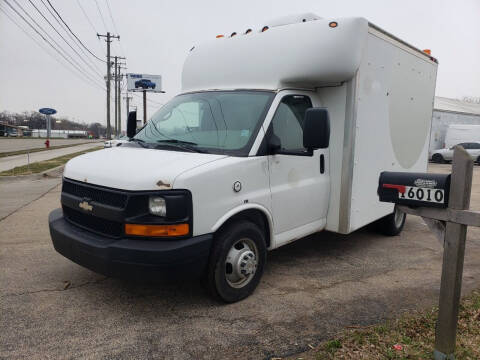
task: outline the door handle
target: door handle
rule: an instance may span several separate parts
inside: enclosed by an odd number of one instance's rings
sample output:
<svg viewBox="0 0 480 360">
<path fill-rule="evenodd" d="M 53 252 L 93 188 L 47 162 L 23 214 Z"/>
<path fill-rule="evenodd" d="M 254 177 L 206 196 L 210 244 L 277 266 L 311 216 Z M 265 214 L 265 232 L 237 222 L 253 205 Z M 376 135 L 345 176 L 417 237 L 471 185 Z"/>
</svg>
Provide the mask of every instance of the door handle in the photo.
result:
<svg viewBox="0 0 480 360">
<path fill-rule="evenodd" d="M 320 172 L 322 175 L 325 171 L 325 159 L 323 154 L 321 154 L 320 157 Z"/>
</svg>

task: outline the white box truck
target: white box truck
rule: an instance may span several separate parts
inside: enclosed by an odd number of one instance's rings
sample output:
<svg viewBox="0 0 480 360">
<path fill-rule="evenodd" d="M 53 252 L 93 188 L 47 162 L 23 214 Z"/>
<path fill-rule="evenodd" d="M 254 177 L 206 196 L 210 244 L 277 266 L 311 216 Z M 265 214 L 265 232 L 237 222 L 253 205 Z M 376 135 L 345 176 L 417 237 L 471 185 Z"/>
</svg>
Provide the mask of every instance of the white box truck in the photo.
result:
<svg viewBox="0 0 480 360">
<path fill-rule="evenodd" d="M 377 185 L 381 171 L 426 171 L 437 63 L 434 58 L 361 18 L 324 19 L 308 14 L 274 21 L 259 30 L 218 38 L 193 48 L 185 61 L 182 78 L 183 91 L 155 113 L 145 126 L 135 134 L 135 118 L 129 119 L 128 133 L 132 140 L 120 146 L 86 154 L 70 160 L 65 167 L 60 209 L 54 210 L 48 217 L 54 248 L 67 258 L 96 272 L 114 276 L 173 278 L 180 276 L 201 277 L 212 294 L 226 302 L 238 301 L 252 293 L 259 282 L 265 266 L 268 251 L 322 230 L 347 234 L 376 221 L 384 234 L 395 235 L 402 230 L 406 217 L 391 204 L 378 202 Z"/>
</svg>

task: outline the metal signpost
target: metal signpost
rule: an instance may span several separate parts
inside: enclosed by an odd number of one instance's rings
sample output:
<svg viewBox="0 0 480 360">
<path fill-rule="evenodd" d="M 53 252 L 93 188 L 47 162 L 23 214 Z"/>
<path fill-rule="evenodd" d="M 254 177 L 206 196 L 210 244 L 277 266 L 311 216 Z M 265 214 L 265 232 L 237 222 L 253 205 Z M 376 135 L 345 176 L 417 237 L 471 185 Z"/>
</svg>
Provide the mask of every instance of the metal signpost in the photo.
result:
<svg viewBox="0 0 480 360">
<path fill-rule="evenodd" d="M 436 328 L 434 358 L 436 360 L 450 360 L 454 359 L 457 325 L 463 270 L 467 226 L 473 226 L 480 227 L 480 212 L 469 211 L 473 169 L 473 161 L 469 154 L 461 147 L 457 146 L 454 151 L 451 176 L 445 184 L 450 183 L 448 188 L 438 187 L 436 176 L 443 175 L 423 173 L 422 178 L 418 178 L 418 173 L 408 180 L 408 173 L 382 173 L 378 190 L 381 201 L 393 202 L 398 204 L 399 209 L 408 214 L 421 216 L 443 245 L 444 249 L 439 304 L 439 311 Z M 404 179 L 393 184 L 382 182 L 382 177 L 387 176 L 392 183 L 397 174 L 403 174 L 396 177 Z M 433 197 L 435 193 L 449 193 L 449 197 L 445 196 L 440 201 L 441 195 L 437 197 L 438 201 Z M 429 194 L 432 207 L 425 205 L 427 201 L 427 193 Z M 413 183 L 409 182 L 416 177 Z"/>
<path fill-rule="evenodd" d="M 52 115 L 58 112 L 55 109 L 51 108 L 43 108 L 39 109 L 39 111 L 40 113 L 45 115 L 46 119 L 46 125 L 47 135 L 47 139 L 50 139 L 51 133 L 51 115 Z"/>
</svg>

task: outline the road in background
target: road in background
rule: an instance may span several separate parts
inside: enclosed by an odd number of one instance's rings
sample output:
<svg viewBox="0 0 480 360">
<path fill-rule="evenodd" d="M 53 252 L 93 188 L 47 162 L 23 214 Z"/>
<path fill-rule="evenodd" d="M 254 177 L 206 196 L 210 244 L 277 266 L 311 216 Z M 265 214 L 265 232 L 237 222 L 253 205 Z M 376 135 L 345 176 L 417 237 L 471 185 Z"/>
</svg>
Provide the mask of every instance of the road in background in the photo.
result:
<svg viewBox="0 0 480 360">
<path fill-rule="evenodd" d="M 197 283 L 180 282 L 171 284 L 146 283 L 104 277 L 77 265 L 57 253 L 53 248 L 48 229 L 47 218 L 50 211 L 60 206 L 60 185 L 36 200 L 21 208 L 0 222 L 0 265 L 2 269 L 0 280 L 0 358 L 104 358 L 127 359 L 137 358 L 208 359 L 259 359 L 301 352 L 329 337 L 347 326 L 366 326 L 416 310 L 438 304 L 443 248 L 420 218 L 408 215 L 404 231 L 400 236 L 386 237 L 364 228 L 350 235 L 344 235 L 322 232 L 297 241 L 269 253 L 265 273 L 255 293 L 241 302 L 226 305 L 212 300 Z M 480 286 L 480 228 L 469 228 L 465 258 L 463 288 L 464 294 Z M 471 203 L 472 209 L 480 210 L 480 167 L 475 167 Z M 449 172 L 450 165 L 431 165 L 432 172 Z M 15 189 L 19 196 L 31 186 L 26 183 Z"/>
<path fill-rule="evenodd" d="M 12 138 L 0 137 L 0 153 L 17 151 L 31 149 L 41 148 L 45 148 L 45 138 L 27 138 L 29 139 L 21 138 Z M 81 144 L 91 142 L 97 142 L 100 140 L 78 139 L 50 139 L 50 146 L 73 145 L 77 144 Z"/>
<path fill-rule="evenodd" d="M 51 159 L 65 155 L 85 150 L 91 149 L 96 147 L 103 146 L 103 143 L 99 142 L 93 142 L 85 144 L 73 146 L 59 149 L 55 149 L 47 151 L 34 152 L 29 154 L 16 155 L 0 158 L 0 172 L 12 169 L 13 168 L 19 166 L 27 165 L 28 161 L 28 155 L 30 163 L 42 161 Z"/>
</svg>

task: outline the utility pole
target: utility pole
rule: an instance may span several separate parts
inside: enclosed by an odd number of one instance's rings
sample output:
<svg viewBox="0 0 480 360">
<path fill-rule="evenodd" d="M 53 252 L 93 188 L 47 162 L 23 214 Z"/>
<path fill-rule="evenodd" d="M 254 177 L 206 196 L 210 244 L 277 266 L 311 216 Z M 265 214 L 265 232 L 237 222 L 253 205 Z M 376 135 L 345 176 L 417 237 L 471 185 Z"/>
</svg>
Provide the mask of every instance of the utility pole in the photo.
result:
<svg viewBox="0 0 480 360">
<path fill-rule="evenodd" d="M 118 85 L 117 87 L 118 81 L 118 56 L 115 56 L 114 59 L 115 72 L 114 73 L 114 97 L 115 101 L 114 106 L 115 124 L 114 131 L 115 136 L 118 136 L 118 116 L 117 112 L 118 108 Z"/>
<path fill-rule="evenodd" d="M 111 138 L 111 134 L 110 111 L 110 90 L 111 72 L 110 49 L 110 43 L 112 42 L 112 38 L 120 39 L 120 35 L 113 35 L 109 33 L 108 31 L 106 35 L 102 35 L 97 33 L 97 38 L 104 37 L 106 38 L 107 48 L 107 77 L 106 81 L 107 91 L 107 139 L 110 140 Z"/>
<path fill-rule="evenodd" d="M 126 101 L 126 114 L 128 118 L 129 110 L 129 101 L 134 98 L 133 97 L 128 95 L 128 92 L 127 92 L 125 97 L 124 98 Z"/>
<path fill-rule="evenodd" d="M 122 126 L 121 121 L 122 123 L 121 110 L 121 101 L 122 97 L 121 92 L 121 82 L 122 78 L 121 69 L 126 69 L 126 67 L 122 67 L 122 65 L 126 65 L 126 63 L 121 63 L 120 61 L 118 64 L 118 74 L 119 78 L 118 83 L 118 105 L 117 103 L 118 109 L 118 136 L 122 135 L 121 134 Z M 124 58 L 118 57 L 120 58 L 118 59 L 126 59 Z M 128 117 L 128 112 L 127 115 Z"/>
<path fill-rule="evenodd" d="M 146 124 L 147 120 L 147 113 L 146 96 L 146 90 L 143 90 L 143 121 L 144 125 Z"/>
<path fill-rule="evenodd" d="M 121 131 L 121 72 L 120 74 L 122 64 L 119 60 L 126 59 L 125 57 L 115 56 L 114 59 L 115 69 L 114 82 L 115 90 L 114 88 L 115 107 L 114 111 L 115 115 L 115 136 L 118 137 Z"/>
</svg>

